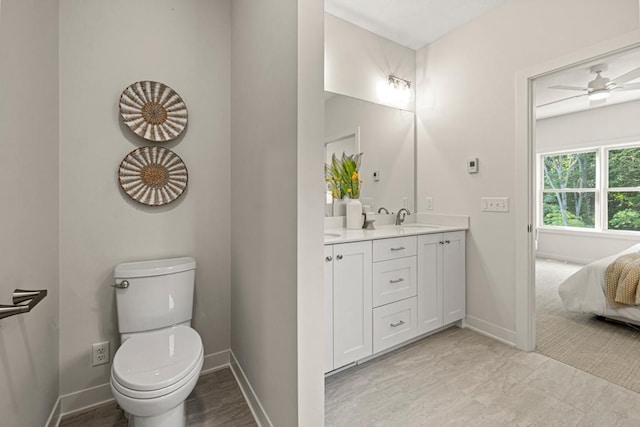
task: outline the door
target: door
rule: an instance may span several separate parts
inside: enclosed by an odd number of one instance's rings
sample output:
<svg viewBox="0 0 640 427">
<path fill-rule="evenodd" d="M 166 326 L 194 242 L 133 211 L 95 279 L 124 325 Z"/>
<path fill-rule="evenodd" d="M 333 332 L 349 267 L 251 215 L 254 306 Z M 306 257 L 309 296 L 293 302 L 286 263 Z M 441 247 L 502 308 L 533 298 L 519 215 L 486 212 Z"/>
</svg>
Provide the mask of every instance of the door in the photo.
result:
<svg viewBox="0 0 640 427">
<path fill-rule="evenodd" d="M 444 233 L 444 245 L 442 245 L 443 254 L 442 257 L 443 264 L 444 300 L 444 325 L 464 318 L 466 310 L 466 285 L 465 262 L 465 231 Z"/>
<path fill-rule="evenodd" d="M 418 301 L 418 335 L 426 333 L 436 329 L 444 325 L 443 316 L 443 282 L 442 259 L 443 234 L 427 234 L 418 237 L 418 287 L 417 291 Z"/>
<path fill-rule="evenodd" d="M 333 370 L 333 359 L 334 355 L 333 336 L 333 245 L 328 245 L 324 247 L 325 256 L 324 277 L 324 304 L 325 326 L 325 364 L 324 373 Z"/>
<path fill-rule="evenodd" d="M 340 367 L 372 354 L 372 255 L 371 241 L 333 245 L 333 320 L 334 368 Z"/>
</svg>

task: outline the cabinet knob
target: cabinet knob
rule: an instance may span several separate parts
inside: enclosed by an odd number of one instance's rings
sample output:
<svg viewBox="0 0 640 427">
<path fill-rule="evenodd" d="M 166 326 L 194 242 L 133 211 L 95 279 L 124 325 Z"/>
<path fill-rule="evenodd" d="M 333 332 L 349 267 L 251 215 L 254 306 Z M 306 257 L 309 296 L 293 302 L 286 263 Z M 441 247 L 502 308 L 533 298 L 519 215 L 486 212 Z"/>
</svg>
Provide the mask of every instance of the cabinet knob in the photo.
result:
<svg viewBox="0 0 640 427">
<path fill-rule="evenodd" d="M 450 244 L 452 242 L 449 240 L 445 240 L 446 245 L 447 244 Z"/>
<path fill-rule="evenodd" d="M 339 260 L 342 260 L 343 259 L 343 255 L 337 255 L 337 257 L 335 257 Z"/>
<path fill-rule="evenodd" d="M 328 262 L 332 261 L 333 257 L 332 259 L 332 256 L 328 256 L 324 259 Z"/>
<path fill-rule="evenodd" d="M 444 241 L 439 241 L 439 244 L 444 245 Z"/>
</svg>

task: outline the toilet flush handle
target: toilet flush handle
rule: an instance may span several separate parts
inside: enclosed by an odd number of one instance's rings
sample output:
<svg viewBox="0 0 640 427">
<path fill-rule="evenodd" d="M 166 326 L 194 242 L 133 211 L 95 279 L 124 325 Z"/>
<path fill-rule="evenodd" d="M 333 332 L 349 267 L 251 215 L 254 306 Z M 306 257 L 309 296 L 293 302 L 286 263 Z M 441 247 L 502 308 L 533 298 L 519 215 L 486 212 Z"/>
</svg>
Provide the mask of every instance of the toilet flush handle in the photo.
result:
<svg viewBox="0 0 640 427">
<path fill-rule="evenodd" d="M 118 288 L 125 289 L 129 287 L 129 282 L 125 280 L 122 281 L 122 282 L 111 285 L 113 287 Z"/>
</svg>

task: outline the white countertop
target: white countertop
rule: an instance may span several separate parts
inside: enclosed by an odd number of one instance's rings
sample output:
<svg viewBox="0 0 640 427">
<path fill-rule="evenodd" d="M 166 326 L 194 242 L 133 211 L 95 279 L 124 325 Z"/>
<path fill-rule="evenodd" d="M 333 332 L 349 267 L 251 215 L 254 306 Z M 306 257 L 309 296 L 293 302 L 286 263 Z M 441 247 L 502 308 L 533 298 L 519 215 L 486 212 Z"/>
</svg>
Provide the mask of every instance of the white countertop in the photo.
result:
<svg viewBox="0 0 640 427">
<path fill-rule="evenodd" d="M 468 225 L 453 225 L 421 224 L 411 223 L 403 226 L 389 225 L 383 225 L 377 226 L 375 230 L 366 230 L 362 229 L 354 230 L 350 230 L 343 228 L 324 229 L 324 245 L 350 242 L 399 237 L 416 235 L 440 233 L 455 231 L 468 230 Z"/>
</svg>

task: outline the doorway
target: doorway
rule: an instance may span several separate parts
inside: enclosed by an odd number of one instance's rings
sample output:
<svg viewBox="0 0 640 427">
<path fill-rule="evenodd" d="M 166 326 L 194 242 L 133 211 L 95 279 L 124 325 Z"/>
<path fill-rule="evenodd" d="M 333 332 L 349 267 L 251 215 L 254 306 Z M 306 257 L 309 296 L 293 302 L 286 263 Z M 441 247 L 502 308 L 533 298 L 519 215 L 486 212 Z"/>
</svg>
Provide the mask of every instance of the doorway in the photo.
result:
<svg viewBox="0 0 640 427">
<path fill-rule="evenodd" d="M 535 284 L 535 264 L 537 225 L 536 219 L 537 207 L 536 199 L 537 183 L 536 167 L 538 157 L 536 153 L 536 110 L 535 82 L 558 73 L 578 67 L 585 67 L 596 61 L 604 61 L 614 55 L 622 55 L 640 47 L 640 37 L 636 33 L 605 42 L 598 45 L 519 72 L 516 77 L 517 83 L 516 95 L 517 99 L 516 126 L 517 137 L 516 142 L 517 195 L 516 200 L 516 221 L 518 229 L 516 240 L 516 346 L 522 350 L 533 351 L 536 347 Z"/>
</svg>

